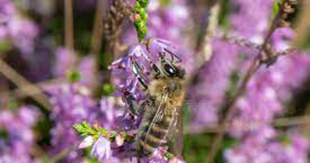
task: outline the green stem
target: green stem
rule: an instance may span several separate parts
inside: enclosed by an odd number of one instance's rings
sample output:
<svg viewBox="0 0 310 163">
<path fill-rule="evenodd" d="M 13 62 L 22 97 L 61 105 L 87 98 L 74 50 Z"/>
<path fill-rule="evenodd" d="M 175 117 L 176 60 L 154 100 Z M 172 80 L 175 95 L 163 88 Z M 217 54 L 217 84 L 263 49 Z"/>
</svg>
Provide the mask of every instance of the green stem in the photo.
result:
<svg viewBox="0 0 310 163">
<path fill-rule="evenodd" d="M 136 12 L 134 16 L 134 25 L 136 29 L 139 41 L 141 42 L 145 37 L 147 33 L 147 23 L 148 17 L 147 10 L 148 0 L 136 0 L 136 2 L 134 6 L 135 12 Z"/>
</svg>

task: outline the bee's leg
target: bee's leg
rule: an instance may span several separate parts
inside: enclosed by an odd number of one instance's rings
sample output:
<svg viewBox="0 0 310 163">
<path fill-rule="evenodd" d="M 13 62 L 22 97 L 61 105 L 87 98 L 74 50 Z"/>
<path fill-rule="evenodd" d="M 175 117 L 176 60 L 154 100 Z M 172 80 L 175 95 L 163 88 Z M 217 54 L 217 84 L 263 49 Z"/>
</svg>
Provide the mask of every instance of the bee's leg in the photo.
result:
<svg viewBox="0 0 310 163">
<path fill-rule="evenodd" d="M 138 152 L 138 154 L 137 159 L 138 157 L 138 163 L 141 163 L 141 159 L 143 154 L 141 150 Z"/>
<path fill-rule="evenodd" d="M 137 100 L 136 99 L 132 93 L 126 90 L 123 91 L 124 96 L 123 96 L 125 99 L 125 101 L 129 107 L 130 112 L 135 115 L 139 115 L 143 114 L 147 106 L 150 105 L 150 101 L 147 101 L 149 100 L 143 102 L 142 104 L 138 104 Z"/>
<path fill-rule="evenodd" d="M 145 80 L 142 76 L 141 73 L 141 69 L 142 69 L 139 65 L 135 60 L 131 58 L 131 61 L 133 65 L 132 68 L 132 70 L 136 77 L 140 83 L 144 88 L 146 91 L 148 88 L 148 87 Z"/>
<path fill-rule="evenodd" d="M 141 112 L 140 108 L 141 108 L 138 104 L 135 98 L 132 93 L 126 90 L 124 92 L 124 97 L 126 102 L 129 107 L 130 114 L 131 113 L 135 115 L 137 115 Z"/>
</svg>

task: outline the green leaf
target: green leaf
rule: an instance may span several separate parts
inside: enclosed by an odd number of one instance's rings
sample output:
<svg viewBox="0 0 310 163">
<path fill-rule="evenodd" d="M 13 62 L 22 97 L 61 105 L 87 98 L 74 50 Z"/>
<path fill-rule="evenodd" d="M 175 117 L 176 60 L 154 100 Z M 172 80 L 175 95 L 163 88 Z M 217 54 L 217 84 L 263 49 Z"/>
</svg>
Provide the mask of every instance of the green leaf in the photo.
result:
<svg viewBox="0 0 310 163">
<path fill-rule="evenodd" d="M 184 135 L 184 144 L 183 155 L 186 162 L 195 163 L 203 163 L 206 161 L 206 157 L 210 143 L 211 145 L 210 135 L 206 134 L 194 135 L 190 135 L 186 134 L 188 135 Z"/>
<path fill-rule="evenodd" d="M 83 126 L 80 124 L 74 124 L 73 127 L 77 133 L 78 132 L 80 134 L 84 132 L 85 131 Z"/>
<path fill-rule="evenodd" d="M 160 2 L 161 6 L 165 7 L 169 5 L 170 5 L 171 1 L 172 0 L 160 0 Z"/>
<path fill-rule="evenodd" d="M 5 128 L 0 126 L 0 138 L 4 140 L 10 139 L 9 138 L 9 134 L 5 129 Z"/>
<path fill-rule="evenodd" d="M 167 152 L 166 154 L 165 152 L 163 156 L 168 159 L 171 159 L 175 156 L 171 153 Z"/>
<path fill-rule="evenodd" d="M 238 142 L 234 139 L 229 137 L 225 137 L 222 143 L 221 149 L 219 151 L 216 157 L 215 158 L 214 163 L 222 163 L 226 162 L 223 156 L 224 149 L 225 151 L 228 148 L 230 148 Z"/>
<path fill-rule="evenodd" d="M 85 150 L 84 151 L 87 156 L 87 161 L 90 161 L 87 163 L 101 163 L 97 160 L 99 159 L 95 157 L 91 157 L 90 152 L 91 154 L 91 148 L 85 148 Z"/>
<path fill-rule="evenodd" d="M 115 89 L 112 84 L 105 84 L 102 86 L 103 94 L 104 95 L 109 95 L 114 92 Z"/>
<path fill-rule="evenodd" d="M 273 4 L 272 12 L 273 16 L 275 16 L 279 13 L 280 7 L 280 0 L 275 0 Z"/>
<path fill-rule="evenodd" d="M 203 163 L 205 162 L 208 156 L 207 155 L 212 144 L 215 135 L 213 134 L 207 133 L 209 134 L 188 135 L 188 134 L 184 136 L 184 146 L 183 155 L 186 161 L 186 162 Z M 215 158 L 214 163 L 224 163 L 225 161 L 223 155 L 223 151 L 228 148 L 232 147 L 237 141 L 236 140 L 229 137 L 225 137 L 221 146 L 220 150 Z"/>
<path fill-rule="evenodd" d="M 218 21 L 220 26 L 221 26 L 225 29 L 228 29 L 230 25 L 230 7 L 232 6 L 231 1 L 232 0 L 222 0 L 220 4 L 220 8 L 221 8 L 219 15 Z"/>
<path fill-rule="evenodd" d="M 127 133 L 125 132 L 123 132 L 123 138 L 126 139 L 127 135 Z"/>
<path fill-rule="evenodd" d="M 67 73 L 67 78 L 70 80 L 68 81 L 74 82 L 78 82 L 81 78 L 81 73 L 77 71 L 71 71 Z"/>
<path fill-rule="evenodd" d="M 89 122 L 84 121 L 80 124 L 74 124 L 73 127 L 76 131 L 77 132 L 82 136 L 92 135 L 96 134 L 96 131 L 87 123 Z"/>
<path fill-rule="evenodd" d="M 10 41 L 6 40 L 0 40 L 0 52 L 5 52 L 9 51 L 12 47 L 12 45 Z"/>
</svg>

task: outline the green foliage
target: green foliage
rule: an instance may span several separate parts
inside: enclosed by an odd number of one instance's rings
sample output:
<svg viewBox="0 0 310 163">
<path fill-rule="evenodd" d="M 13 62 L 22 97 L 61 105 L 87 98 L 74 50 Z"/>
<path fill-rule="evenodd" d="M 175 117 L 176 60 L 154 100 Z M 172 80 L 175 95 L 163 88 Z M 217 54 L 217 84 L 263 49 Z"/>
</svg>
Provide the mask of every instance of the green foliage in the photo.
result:
<svg viewBox="0 0 310 163">
<path fill-rule="evenodd" d="M 0 126 L 0 138 L 6 140 L 9 138 L 9 135 L 5 129 Z"/>
<path fill-rule="evenodd" d="M 232 6 L 230 2 L 230 0 L 221 0 L 220 7 L 221 11 L 220 9 L 219 18 L 219 25 L 223 27 L 224 28 L 229 28 L 229 21 L 230 7 Z"/>
<path fill-rule="evenodd" d="M 239 74 L 238 70 L 235 70 L 230 76 L 230 80 L 231 78 L 228 89 L 226 92 L 226 98 L 231 98 L 234 94 L 235 90 L 236 92 L 237 83 L 239 82 L 240 78 L 240 72 Z"/>
<path fill-rule="evenodd" d="M 12 47 L 11 42 L 7 40 L 0 40 L 0 52 L 5 52 L 9 51 Z"/>
<path fill-rule="evenodd" d="M 196 135 L 190 135 L 186 134 L 185 136 L 184 134 L 184 146 L 183 155 L 186 162 L 195 163 L 202 163 L 206 161 L 206 157 L 210 143 L 210 135 L 206 134 Z"/>
<path fill-rule="evenodd" d="M 169 5 L 171 2 L 171 0 L 160 0 L 160 2 L 161 6 L 165 7 Z"/>
<path fill-rule="evenodd" d="M 38 122 L 34 128 L 35 132 L 39 139 L 38 140 L 38 144 L 42 145 L 43 146 L 50 145 L 51 136 L 50 132 L 53 126 L 54 126 L 53 122 L 49 119 L 46 117 L 49 117 L 49 114 L 44 116 L 46 118 L 41 118 L 39 122 Z"/>
<path fill-rule="evenodd" d="M 281 1 L 279 0 L 275 0 L 273 3 L 272 14 L 274 18 L 278 13 L 280 11 L 280 7 Z"/>
<path fill-rule="evenodd" d="M 71 71 L 67 73 L 67 78 L 70 80 L 68 81 L 74 82 L 78 82 L 81 78 L 81 73 L 77 71 Z"/>
<path fill-rule="evenodd" d="M 114 139 L 117 135 L 117 132 L 115 131 L 109 131 L 105 129 L 100 126 L 92 126 L 86 121 L 81 122 L 83 123 L 78 123 L 73 125 L 73 127 L 77 133 L 81 136 L 85 137 L 86 136 L 93 136 L 94 139 L 98 139 L 99 136 L 103 136 L 110 139 Z M 123 134 L 124 137 L 126 137 L 126 134 Z"/>
<path fill-rule="evenodd" d="M 100 163 L 97 157 L 91 157 L 90 152 L 91 154 L 91 148 L 87 148 L 84 150 L 86 157 L 87 155 L 87 161 L 89 161 L 89 163 Z"/>
<path fill-rule="evenodd" d="M 290 144 L 291 143 L 290 136 L 285 134 L 281 135 L 279 135 L 278 138 L 279 142 L 282 142 L 284 144 Z"/>
<path fill-rule="evenodd" d="M 310 47 L 310 33 L 307 33 L 305 38 L 303 42 L 302 40 L 302 43 L 299 45 L 298 46 L 302 49 L 309 49 Z M 308 55 L 307 53 L 306 55 Z"/>
<path fill-rule="evenodd" d="M 107 96 L 113 93 L 115 89 L 112 84 L 104 84 L 102 87 L 103 94 L 102 92 L 102 94 Z"/>
<path fill-rule="evenodd" d="M 136 2 L 134 6 L 135 12 L 136 10 L 135 19 L 134 26 L 135 26 L 139 40 L 140 41 L 142 41 L 145 37 L 147 33 L 147 29 L 148 30 L 146 25 L 148 20 L 148 16 L 147 11 L 148 0 L 136 0 Z"/>
<path fill-rule="evenodd" d="M 54 18 L 53 18 L 50 23 L 47 23 L 47 28 L 46 30 L 51 33 L 53 33 L 53 37 L 56 44 L 59 45 L 63 45 L 64 43 L 63 35 L 64 33 L 64 20 L 62 16 L 58 16 Z"/>
<path fill-rule="evenodd" d="M 215 161 L 213 162 L 218 163 L 224 163 L 226 162 L 223 156 L 223 153 L 225 149 L 230 148 L 234 145 L 236 144 L 236 140 L 228 137 L 225 137 L 222 144 L 221 148 L 218 153 L 216 157 L 215 156 Z"/>
<path fill-rule="evenodd" d="M 192 135 L 186 134 L 184 137 L 184 146 L 183 155 L 186 161 L 186 162 L 195 163 L 204 163 L 206 160 L 209 149 L 212 144 L 212 139 L 214 135 L 212 134 L 204 134 Z M 225 149 L 233 146 L 236 142 L 236 140 L 228 137 L 225 137 L 222 144 L 221 148 L 218 154 L 215 159 L 215 163 L 223 163 L 225 162 L 223 157 L 222 154 Z"/>
<path fill-rule="evenodd" d="M 173 154 L 172 154 L 168 152 L 166 154 L 165 152 L 163 156 L 169 160 L 173 158 L 174 157 Z"/>
<path fill-rule="evenodd" d="M 9 99 L 8 108 L 11 110 L 16 110 L 17 111 L 19 106 L 17 101 L 15 100 L 17 99 L 11 98 Z"/>
<path fill-rule="evenodd" d="M 84 10 L 81 12 L 73 12 L 74 24 L 74 39 L 75 51 L 80 53 L 81 54 L 87 54 L 90 52 L 90 48 L 92 35 L 93 25 L 94 15 L 94 11 L 92 10 Z M 46 24 L 46 32 L 54 34 L 53 35 L 53 37 L 57 46 L 62 46 L 64 45 L 64 32 L 65 34 L 64 25 L 65 27 L 64 21 L 65 23 L 64 17 L 62 12 L 59 12 L 58 15 L 49 20 L 50 22 Z"/>
<path fill-rule="evenodd" d="M 93 135 L 97 134 L 97 132 L 93 127 L 88 124 L 88 122 L 84 121 L 82 123 L 78 124 L 74 124 L 73 127 L 78 134 L 82 136 Z"/>
</svg>

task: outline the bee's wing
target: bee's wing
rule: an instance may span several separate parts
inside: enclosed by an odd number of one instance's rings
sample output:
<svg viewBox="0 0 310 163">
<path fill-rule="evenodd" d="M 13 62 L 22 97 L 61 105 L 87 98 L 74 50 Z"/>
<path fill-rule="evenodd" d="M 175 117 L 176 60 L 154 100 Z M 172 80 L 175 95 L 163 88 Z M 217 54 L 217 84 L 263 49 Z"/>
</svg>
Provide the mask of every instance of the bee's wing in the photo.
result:
<svg viewBox="0 0 310 163">
<path fill-rule="evenodd" d="M 180 157 L 181 157 L 182 152 L 183 148 L 183 119 L 182 110 L 181 108 L 177 108 L 175 113 L 173 114 L 176 115 L 176 125 L 171 132 L 174 132 L 170 134 L 172 138 L 169 138 L 173 141 L 172 148 L 172 152 L 175 156 Z"/>
<path fill-rule="evenodd" d="M 182 149 L 183 145 L 183 128 L 182 113 L 181 108 L 175 108 L 174 107 L 172 116 L 170 121 L 168 125 L 168 131 L 163 136 L 163 140 L 167 140 L 167 136 L 168 137 L 168 139 L 173 141 L 172 152 L 177 156 L 181 156 Z M 146 137 L 150 134 L 150 131 L 153 126 L 158 122 L 162 121 L 165 115 L 164 114 L 164 110 L 165 110 L 167 106 L 168 94 L 164 92 L 162 96 L 154 117 L 151 122 L 147 132 Z M 159 146 L 161 146 L 164 142 L 164 141 L 160 141 Z"/>
<path fill-rule="evenodd" d="M 163 120 L 164 114 L 164 110 L 166 105 L 165 104 L 168 98 L 168 94 L 167 93 L 163 93 L 162 98 L 161 96 L 161 100 L 157 108 L 154 116 L 151 122 L 145 135 L 145 137 L 148 137 L 152 128 L 153 128 L 155 124 Z M 145 143 L 147 144 L 147 140 L 144 141 L 146 141 Z M 166 136 L 167 135 L 163 136 L 166 137 Z"/>
</svg>

